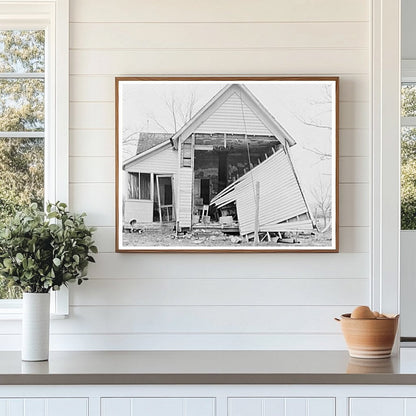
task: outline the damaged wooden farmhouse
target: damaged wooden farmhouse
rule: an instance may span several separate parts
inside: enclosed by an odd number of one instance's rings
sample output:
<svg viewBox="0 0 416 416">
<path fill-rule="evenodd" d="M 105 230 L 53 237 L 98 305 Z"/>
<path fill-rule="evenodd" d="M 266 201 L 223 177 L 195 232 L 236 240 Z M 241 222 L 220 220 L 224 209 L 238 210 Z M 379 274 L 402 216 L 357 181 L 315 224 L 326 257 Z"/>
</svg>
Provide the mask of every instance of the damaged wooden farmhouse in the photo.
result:
<svg viewBox="0 0 416 416">
<path fill-rule="evenodd" d="M 150 133 L 140 133 L 136 155 L 123 163 L 124 200 L 123 215 L 125 229 L 172 226 L 176 233 L 203 230 L 219 230 L 224 233 L 238 235 L 247 240 L 268 240 L 280 238 L 287 232 L 311 232 L 315 226 L 294 168 L 290 155 L 290 148 L 296 144 L 295 140 L 243 84 L 229 84 L 217 94 L 177 132 L 172 134 Z"/>
</svg>

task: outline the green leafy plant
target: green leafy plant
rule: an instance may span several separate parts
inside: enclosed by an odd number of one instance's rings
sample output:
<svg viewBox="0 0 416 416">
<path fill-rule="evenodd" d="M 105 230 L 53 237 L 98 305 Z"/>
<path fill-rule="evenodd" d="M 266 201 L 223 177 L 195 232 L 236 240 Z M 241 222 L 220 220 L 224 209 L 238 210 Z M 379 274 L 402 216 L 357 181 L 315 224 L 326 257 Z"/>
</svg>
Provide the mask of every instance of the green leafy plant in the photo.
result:
<svg viewBox="0 0 416 416">
<path fill-rule="evenodd" d="M 91 254 L 98 252 L 92 237 L 94 229 L 85 225 L 84 218 L 86 214 L 71 214 L 64 203 L 58 202 L 54 204 L 49 203 L 46 208 L 46 213 L 39 210 L 36 204 L 32 204 L 18 212 L 13 217 L 6 220 L 0 232 L 0 275 L 10 287 L 17 286 L 25 292 L 36 293 L 48 293 L 51 289 L 57 290 L 63 285 L 67 286 L 69 282 L 76 281 L 80 285 L 86 278 L 87 270 L 89 262 L 95 262 Z"/>
</svg>

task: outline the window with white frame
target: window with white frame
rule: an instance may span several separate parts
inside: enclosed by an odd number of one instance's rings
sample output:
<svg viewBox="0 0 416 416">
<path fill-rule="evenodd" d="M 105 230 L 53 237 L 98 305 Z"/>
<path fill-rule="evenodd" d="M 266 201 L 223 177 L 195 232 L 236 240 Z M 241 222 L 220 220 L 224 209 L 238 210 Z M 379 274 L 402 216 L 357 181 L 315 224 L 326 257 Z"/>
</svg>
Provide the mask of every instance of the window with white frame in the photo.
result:
<svg viewBox="0 0 416 416">
<path fill-rule="evenodd" d="M 416 230 L 416 78 L 409 77 L 405 77 L 401 87 L 401 230 Z"/>
<path fill-rule="evenodd" d="M 13 2 L 0 0 L 0 223 L 16 209 L 33 201 L 41 206 L 47 201 L 68 201 L 68 0 L 14 0 Z M 5 287 L 0 280 L 0 313 L 20 309 L 20 300 L 10 300 L 21 296 L 20 291 Z M 67 313 L 68 306 L 67 293 L 63 291 L 54 295 L 52 311 L 58 313 Z"/>
</svg>

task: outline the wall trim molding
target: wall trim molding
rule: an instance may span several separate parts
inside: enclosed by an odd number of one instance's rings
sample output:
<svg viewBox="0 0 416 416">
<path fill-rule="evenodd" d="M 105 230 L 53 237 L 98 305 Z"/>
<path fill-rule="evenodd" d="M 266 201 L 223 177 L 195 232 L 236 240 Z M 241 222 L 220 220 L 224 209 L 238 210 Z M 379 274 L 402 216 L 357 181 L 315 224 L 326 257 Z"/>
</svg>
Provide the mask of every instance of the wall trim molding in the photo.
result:
<svg viewBox="0 0 416 416">
<path fill-rule="evenodd" d="M 401 39 L 400 35 L 401 0 L 372 0 L 372 51 L 371 56 L 372 88 L 370 100 L 372 104 L 372 201 L 371 212 L 372 216 L 371 257 L 371 308 L 388 313 L 399 313 L 400 309 L 400 153 L 400 90 L 401 72 L 400 51 Z"/>
</svg>

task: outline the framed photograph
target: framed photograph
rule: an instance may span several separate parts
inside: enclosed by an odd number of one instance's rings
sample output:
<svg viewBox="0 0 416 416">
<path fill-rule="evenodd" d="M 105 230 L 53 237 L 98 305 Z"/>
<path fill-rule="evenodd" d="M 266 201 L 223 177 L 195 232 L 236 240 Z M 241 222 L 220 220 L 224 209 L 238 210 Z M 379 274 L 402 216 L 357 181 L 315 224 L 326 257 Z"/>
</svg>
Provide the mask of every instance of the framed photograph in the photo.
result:
<svg viewBox="0 0 416 416">
<path fill-rule="evenodd" d="M 116 85 L 116 251 L 124 252 L 338 252 L 338 77 L 118 77 Z"/>
</svg>

